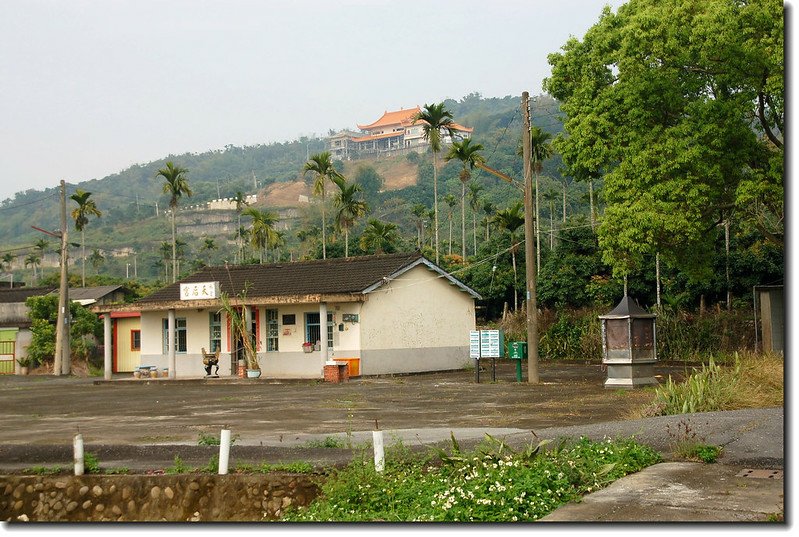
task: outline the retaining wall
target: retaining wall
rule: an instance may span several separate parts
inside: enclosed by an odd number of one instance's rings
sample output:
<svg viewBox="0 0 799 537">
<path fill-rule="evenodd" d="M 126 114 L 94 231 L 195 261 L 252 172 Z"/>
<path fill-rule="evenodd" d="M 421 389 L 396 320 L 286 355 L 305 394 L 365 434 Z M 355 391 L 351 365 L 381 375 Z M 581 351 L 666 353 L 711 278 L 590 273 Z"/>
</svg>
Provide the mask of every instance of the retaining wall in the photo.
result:
<svg viewBox="0 0 799 537">
<path fill-rule="evenodd" d="M 15 522 L 22 521 L 55 522 L 143 521 L 162 522 L 265 521 L 278 519 L 288 506 L 307 506 L 319 493 L 319 475 L 276 473 L 248 475 L 206 475 L 202 474 L 152 475 L 21 476 L 13 475 L 0 476 L 0 520 Z"/>
</svg>

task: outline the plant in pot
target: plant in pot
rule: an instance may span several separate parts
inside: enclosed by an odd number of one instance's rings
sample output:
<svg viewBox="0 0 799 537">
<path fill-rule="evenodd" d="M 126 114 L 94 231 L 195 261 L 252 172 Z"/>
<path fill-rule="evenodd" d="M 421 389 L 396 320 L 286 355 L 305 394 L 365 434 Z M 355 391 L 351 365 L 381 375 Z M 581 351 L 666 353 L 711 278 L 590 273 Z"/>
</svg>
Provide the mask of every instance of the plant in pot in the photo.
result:
<svg viewBox="0 0 799 537">
<path fill-rule="evenodd" d="M 252 378 L 259 378 L 261 373 L 257 353 L 253 339 L 247 328 L 245 319 L 243 313 L 243 308 L 234 307 L 231 303 L 230 298 L 224 291 L 220 296 L 222 306 L 221 311 L 224 311 L 229 320 L 232 340 L 241 342 L 243 350 L 244 358 L 247 368 L 247 377 Z M 245 304 L 246 291 L 240 294 L 238 298 L 241 304 Z"/>
<path fill-rule="evenodd" d="M 21 357 L 16 360 L 20 367 L 20 375 L 28 375 L 30 367 L 34 365 L 32 357 Z"/>
</svg>

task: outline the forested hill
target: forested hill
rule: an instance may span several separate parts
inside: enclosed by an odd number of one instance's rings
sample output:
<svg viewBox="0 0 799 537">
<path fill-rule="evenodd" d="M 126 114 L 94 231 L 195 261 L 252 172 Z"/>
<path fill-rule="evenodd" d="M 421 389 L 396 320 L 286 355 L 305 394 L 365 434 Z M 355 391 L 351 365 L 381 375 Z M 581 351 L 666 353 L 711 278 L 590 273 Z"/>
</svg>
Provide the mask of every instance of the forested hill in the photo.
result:
<svg viewBox="0 0 799 537">
<path fill-rule="evenodd" d="M 180 200 L 179 225 L 189 226 L 200 221 L 200 216 L 191 217 L 189 208 L 217 198 L 233 198 L 237 192 L 259 195 L 258 209 L 276 210 L 281 208 L 263 201 L 284 189 L 297 201 L 297 188 L 306 188 L 302 169 L 309 157 L 324 150 L 324 138 L 302 138 L 287 142 L 241 147 L 231 146 L 201 153 L 171 154 L 153 162 L 135 165 L 110 176 L 67 185 L 67 196 L 80 189 L 91 193 L 103 217 L 91 219 L 85 230 L 87 255 L 96 249 L 105 259 L 88 272 L 117 277 L 125 276 L 127 259 L 118 260 L 119 252 L 135 251 L 141 255 L 135 259 L 139 277 L 159 277 L 160 249 L 171 237 L 164 217 L 169 198 L 162 193 L 163 178 L 156 178 L 157 171 L 170 161 L 189 170 L 187 177 L 194 195 Z M 402 238 L 402 247 L 414 248 L 419 238 L 418 225 L 426 226 L 411 215 L 414 204 L 432 209 L 432 170 L 429 153 L 373 161 L 365 160 L 336 164 L 346 170 L 348 179 L 362 182 L 372 217 L 395 224 Z M 472 93 L 459 100 L 447 99 L 444 103 L 457 122 L 474 128 L 473 139 L 484 146 L 482 153 L 490 166 L 518 178 L 522 178 L 520 97 L 488 98 Z M 17 258 L 10 265 L 20 279 L 32 279 L 25 257 L 42 238 L 50 242 L 50 257 L 44 251 L 43 267 L 53 263 L 56 240 L 31 228 L 58 229 L 59 188 L 28 190 L 0 203 L 0 253 Z M 317 233 L 318 221 L 314 215 L 314 204 L 306 204 L 294 213 L 293 220 L 282 224 L 285 242 L 284 254 L 290 257 L 314 255 L 306 250 L 300 252 L 298 233 L 306 237 Z M 486 202 L 496 209 L 504 208 L 522 199 L 519 190 L 475 169 L 472 182 L 479 191 L 480 204 Z M 204 252 L 206 259 L 220 261 L 233 259 L 234 229 L 222 235 L 209 228 L 208 232 L 184 234 L 185 259 L 194 262 L 200 258 L 201 237 L 207 234 L 216 240 L 214 252 Z M 558 103 L 548 96 L 537 96 L 532 101 L 533 123 L 554 135 L 561 131 Z M 439 176 L 440 203 L 447 194 L 461 198 L 460 163 L 451 162 L 442 166 Z M 543 180 L 552 194 L 560 189 L 559 158 L 555 156 L 545 163 Z M 585 212 L 587 204 L 584 185 L 573 185 L 568 194 L 569 213 Z M 460 204 L 441 211 L 440 232 L 449 234 L 444 227 L 460 221 Z M 406 177 L 402 184 L 393 183 L 391 177 L 401 169 Z M 367 223 L 364 218 L 350 233 L 356 237 Z M 71 243 L 80 239 L 70 218 Z M 476 223 L 471 221 L 472 244 Z M 559 200 L 554 206 L 560 215 L 561 209 Z M 74 203 L 68 199 L 69 212 Z"/>
</svg>

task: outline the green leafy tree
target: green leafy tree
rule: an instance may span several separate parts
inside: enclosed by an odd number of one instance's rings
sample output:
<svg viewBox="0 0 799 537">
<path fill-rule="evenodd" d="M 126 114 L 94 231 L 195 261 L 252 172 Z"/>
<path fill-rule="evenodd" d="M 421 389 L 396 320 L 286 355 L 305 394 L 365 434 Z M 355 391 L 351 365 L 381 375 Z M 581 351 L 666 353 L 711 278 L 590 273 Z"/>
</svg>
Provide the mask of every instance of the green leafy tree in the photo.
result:
<svg viewBox="0 0 799 537">
<path fill-rule="evenodd" d="M 259 261 L 262 265 L 264 261 L 264 252 L 275 243 L 276 235 L 275 225 L 278 221 L 278 217 L 276 213 L 269 211 L 262 211 L 253 207 L 247 207 L 242 214 L 252 219 L 250 230 L 250 239 L 252 246 L 258 250 L 259 254 Z"/>
<path fill-rule="evenodd" d="M 466 204 L 466 186 L 469 182 L 471 178 L 471 172 L 477 164 L 484 163 L 486 159 L 478 152 L 483 150 L 482 144 L 477 143 L 473 144 L 471 139 L 468 138 L 461 141 L 454 141 L 445 157 L 446 162 L 457 158 L 462 164 L 462 168 L 459 176 L 462 188 L 461 197 L 461 207 L 462 215 L 461 223 L 462 241 L 462 256 L 465 261 L 466 258 L 466 235 L 465 226 Z"/>
<path fill-rule="evenodd" d="M 374 219 L 370 219 L 360 238 L 360 247 L 366 252 L 378 254 L 391 253 L 395 251 L 399 240 L 399 235 L 395 224 Z"/>
<path fill-rule="evenodd" d="M 58 304 L 59 300 L 57 295 L 45 295 L 27 298 L 26 303 L 31 321 L 31 343 L 28 348 L 28 354 L 36 364 L 52 362 L 55 352 L 56 327 L 58 316 Z M 70 348 L 72 355 L 84 359 L 88 358 L 93 347 L 93 338 L 101 338 L 103 333 L 102 321 L 94 314 L 86 308 L 75 302 L 70 302 Z"/>
<path fill-rule="evenodd" d="M 530 164 L 532 175 L 533 173 L 535 188 L 535 222 L 536 248 L 536 266 L 538 271 L 540 271 L 541 262 L 540 223 L 540 199 L 539 180 L 543 167 L 544 161 L 551 157 L 554 151 L 550 141 L 552 135 L 536 126 L 532 126 L 530 132 L 531 149 Z M 565 189 L 564 191 L 564 205 L 565 203 Z M 565 213 L 565 204 L 564 206 L 564 215 Z"/>
<path fill-rule="evenodd" d="M 78 205 L 71 212 L 71 216 L 74 221 L 76 230 L 81 233 L 82 266 L 81 279 L 81 286 L 85 288 L 85 267 L 86 263 L 85 240 L 85 228 L 89 221 L 89 216 L 101 217 L 102 213 L 98 208 L 94 200 L 90 199 L 92 194 L 81 189 L 77 189 L 75 193 L 69 197 Z"/>
<path fill-rule="evenodd" d="M 434 212 L 434 238 L 435 260 L 439 264 L 439 237 L 438 214 L 438 193 L 437 182 L 438 176 L 437 155 L 441 151 L 442 131 L 451 137 L 454 136 L 454 123 L 452 113 L 446 109 L 443 102 L 436 104 L 425 104 L 424 108 L 413 117 L 413 123 L 422 122 L 424 137 L 429 143 L 433 157 L 433 182 Z"/>
<path fill-rule="evenodd" d="M 545 81 L 545 90 L 562 102 L 562 111 L 566 114 L 565 131 L 557 144 L 568 171 L 579 180 L 603 175 L 606 208 L 598 232 L 604 260 L 623 276 L 659 251 L 663 260 L 701 279 L 707 279 L 719 224 L 735 216 L 744 219 L 770 241 L 783 244 L 784 10 L 782 1 L 736 2 L 728 0 L 630 0 L 614 14 L 608 7 L 581 41 L 573 38 L 549 58 L 553 75 Z"/>
<path fill-rule="evenodd" d="M 89 257 L 89 261 L 94 268 L 96 274 L 99 274 L 99 269 L 105 261 L 105 258 L 100 251 L 101 250 L 94 248 L 92 253 Z"/>
<path fill-rule="evenodd" d="M 325 205 L 326 189 L 326 183 L 334 177 L 343 177 L 336 169 L 333 164 L 331 154 L 326 151 L 321 153 L 313 155 L 303 168 L 304 173 L 310 172 L 314 174 L 315 178 L 313 186 L 313 193 L 321 198 L 322 222 L 322 247 L 323 259 L 326 259 L 326 209 Z"/>
<path fill-rule="evenodd" d="M 337 227 L 344 230 L 345 236 L 345 257 L 349 257 L 349 231 L 358 219 L 368 214 L 369 209 L 365 201 L 358 199 L 357 195 L 361 190 L 358 183 L 348 184 L 343 177 L 332 177 L 333 181 L 339 189 L 334 198 L 334 203 L 337 210 L 335 220 Z"/>
<path fill-rule="evenodd" d="M 504 230 L 509 234 L 510 242 L 510 250 L 512 257 L 512 263 L 514 278 L 513 286 L 514 288 L 514 310 L 518 310 L 518 285 L 516 255 L 520 245 L 517 235 L 518 229 L 524 225 L 524 203 L 520 201 L 510 207 L 496 212 L 494 217 L 494 221 L 500 229 Z"/>
<path fill-rule="evenodd" d="M 178 209 L 178 205 L 180 198 L 184 195 L 189 197 L 193 195 L 186 176 L 188 169 L 175 165 L 171 162 L 167 162 L 164 168 L 158 170 L 155 177 L 163 177 L 165 181 L 163 188 L 163 192 L 169 196 L 169 206 L 171 210 L 172 246 L 172 281 L 175 282 L 177 278 L 177 254 L 176 231 L 176 216 Z"/>
</svg>

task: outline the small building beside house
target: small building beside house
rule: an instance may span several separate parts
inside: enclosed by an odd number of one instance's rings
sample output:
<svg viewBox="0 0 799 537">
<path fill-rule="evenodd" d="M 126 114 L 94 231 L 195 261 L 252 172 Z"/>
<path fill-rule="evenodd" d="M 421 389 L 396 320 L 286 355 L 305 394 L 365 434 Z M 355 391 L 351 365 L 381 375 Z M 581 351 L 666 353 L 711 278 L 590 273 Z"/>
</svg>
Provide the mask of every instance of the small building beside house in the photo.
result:
<svg viewBox="0 0 799 537">
<path fill-rule="evenodd" d="M 475 301 L 480 295 L 417 252 L 299 262 L 207 267 L 132 304 L 92 308 L 107 315 L 106 322 L 126 313 L 140 313 L 140 364 L 166 369 L 174 359 L 174 370 L 169 377 L 204 376 L 203 352 L 221 351 L 219 375 L 236 375 L 241 342 L 233 341 L 227 317 L 221 310 L 221 293 L 227 294 L 233 306 L 242 308 L 256 345 L 263 378 L 323 378 L 324 364 L 331 361 L 347 362 L 351 375 L 374 375 L 460 369 L 469 365 L 469 332 L 475 328 Z M 174 327 L 174 356 L 168 348 L 170 327 Z"/>
<path fill-rule="evenodd" d="M 53 287 L 22 287 L 0 289 L 0 374 L 14 374 L 19 372 L 19 365 L 16 360 L 28 357 L 27 348 L 31 341 L 32 335 L 30 330 L 31 322 L 26 301 L 29 297 L 46 295 L 54 291 Z"/>
</svg>

